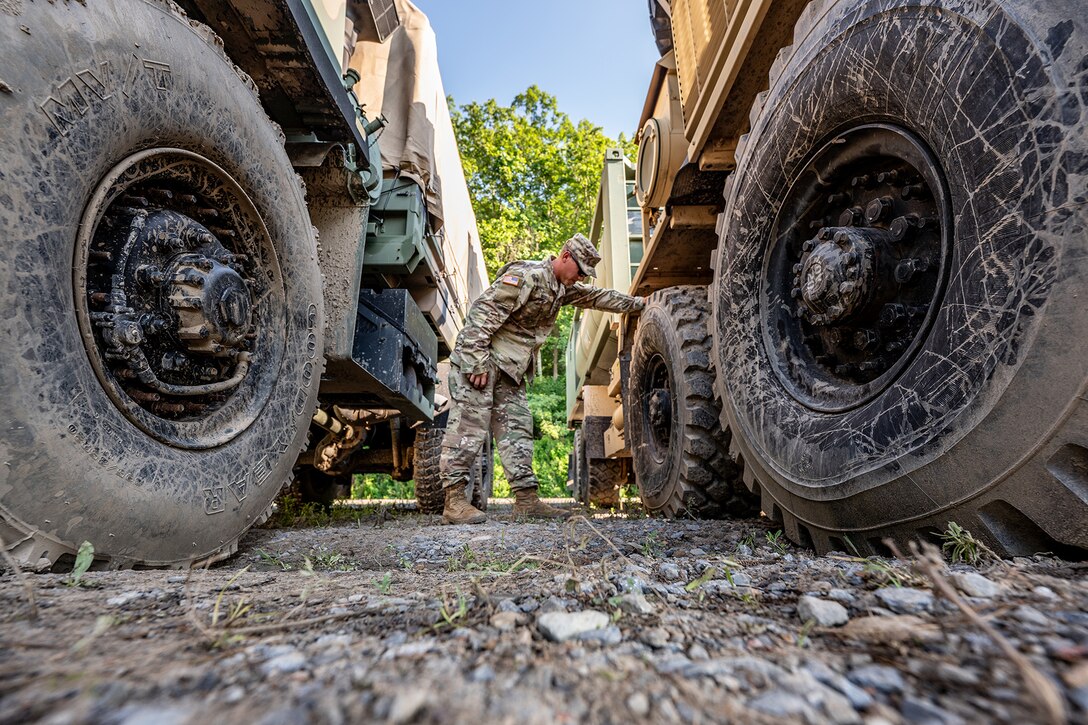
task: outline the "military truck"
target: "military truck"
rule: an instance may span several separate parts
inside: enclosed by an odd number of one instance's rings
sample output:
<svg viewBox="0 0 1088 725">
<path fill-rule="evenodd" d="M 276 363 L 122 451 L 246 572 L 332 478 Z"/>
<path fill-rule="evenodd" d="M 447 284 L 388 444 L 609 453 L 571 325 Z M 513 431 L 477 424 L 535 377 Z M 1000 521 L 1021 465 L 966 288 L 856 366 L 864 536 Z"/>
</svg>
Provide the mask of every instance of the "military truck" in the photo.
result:
<svg viewBox="0 0 1088 725">
<path fill-rule="evenodd" d="M 1078 297 L 1087 284 L 1088 32 L 1079 4 L 1069 1 L 800 0 L 650 1 L 651 26 L 660 51 L 641 118 L 635 185 L 645 232 L 641 262 L 627 289 L 636 294 L 657 293 L 641 318 L 620 325 L 616 357 L 625 444 L 646 507 L 665 514 L 719 512 L 748 490 L 793 541 L 822 551 L 883 552 L 885 540 L 934 539 L 954 520 L 1004 555 L 1046 551 L 1082 558 L 1088 550 L 1088 360 L 1083 347 L 1088 318 Z"/>
<path fill-rule="evenodd" d="M 470 301 L 486 284 L 482 255 L 439 76 L 433 34 L 424 15 L 406 0 L 319 2 L 304 0 L 25 2 L 0 3 L 0 231 L 0 287 L 7 303 L 0 373 L 5 394 L 0 405 L 0 539 L 18 562 L 37 569 L 65 564 L 85 539 L 105 566 L 191 566 L 230 555 L 245 530 L 266 518 L 275 495 L 294 476 L 317 498 L 354 471 L 380 471 L 408 479 L 435 451 L 417 453 L 416 437 L 441 420 L 438 361 L 449 351 Z"/>
</svg>

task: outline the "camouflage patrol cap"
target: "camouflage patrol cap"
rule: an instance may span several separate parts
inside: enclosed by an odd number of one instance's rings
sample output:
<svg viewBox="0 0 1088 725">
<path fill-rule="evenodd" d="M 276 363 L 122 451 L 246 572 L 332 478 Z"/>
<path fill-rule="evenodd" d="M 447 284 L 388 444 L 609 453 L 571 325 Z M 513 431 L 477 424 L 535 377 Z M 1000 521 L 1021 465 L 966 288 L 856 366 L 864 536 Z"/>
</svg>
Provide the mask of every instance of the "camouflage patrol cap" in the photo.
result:
<svg viewBox="0 0 1088 725">
<path fill-rule="evenodd" d="M 594 247 L 591 241 L 579 233 L 577 233 L 563 244 L 563 249 L 569 251 L 582 273 L 591 277 L 595 277 L 595 267 L 601 260 L 601 256 Z"/>
</svg>

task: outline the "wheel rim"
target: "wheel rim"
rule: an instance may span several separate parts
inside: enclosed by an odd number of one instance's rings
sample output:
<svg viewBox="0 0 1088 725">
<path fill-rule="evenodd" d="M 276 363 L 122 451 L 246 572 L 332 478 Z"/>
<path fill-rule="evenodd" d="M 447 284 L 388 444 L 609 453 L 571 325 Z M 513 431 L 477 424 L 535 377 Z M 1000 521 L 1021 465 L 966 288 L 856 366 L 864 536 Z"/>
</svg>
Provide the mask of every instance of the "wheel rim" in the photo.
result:
<svg viewBox="0 0 1088 725">
<path fill-rule="evenodd" d="M 660 463 L 664 462 L 670 447 L 674 416 L 673 401 L 667 364 L 661 355 L 655 354 L 648 365 L 647 386 L 648 392 L 644 402 L 648 439 L 653 457 Z"/>
<path fill-rule="evenodd" d="M 897 378 L 923 343 L 943 296 L 951 251 L 951 201 L 942 170 L 924 143 L 905 129 L 887 124 L 867 124 L 839 133 L 817 150 L 793 180 L 774 225 L 771 247 L 767 254 L 761 292 L 761 319 L 764 345 L 777 377 L 792 397 L 815 411 L 842 412 L 874 399 Z"/>
<path fill-rule="evenodd" d="M 195 153 L 176 149 L 152 149 L 132 155 L 113 168 L 99 184 L 81 220 L 74 256 L 74 298 L 82 339 L 95 374 L 113 402 L 128 420 L 161 442 L 181 448 L 205 448 L 223 444 L 247 429 L 267 402 L 284 352 L 283 335 L 286 323 L 284 283 L 270 235 L 259 213 L 238 183 L 222 168 Z"/>
</svg>

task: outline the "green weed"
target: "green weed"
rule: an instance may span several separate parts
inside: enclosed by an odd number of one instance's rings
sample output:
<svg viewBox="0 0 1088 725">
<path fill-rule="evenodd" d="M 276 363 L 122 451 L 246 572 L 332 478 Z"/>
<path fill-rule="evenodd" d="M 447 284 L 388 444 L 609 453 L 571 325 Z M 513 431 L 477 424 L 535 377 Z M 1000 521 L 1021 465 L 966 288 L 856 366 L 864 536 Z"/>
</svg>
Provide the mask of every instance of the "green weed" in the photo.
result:
<svg viewBox="0 0 1088 725">
<path fill-rule="evenodd" d="M 86 573 L 93 562 L 94 554 L 94 546 L 88 541 L 83 541 L 78 549 L 73 569 L 65 583 L 70 587 L 74 587 L 81 586 L 82 577 Z"/>
<path fill-rule="evenodd" d="M 227 590 L 234 584 L 241 575 L 248 571 L 248 565 L 236 573 L 220 590 L 215 601 L 211 615 L 211 623 L 212 627 L 218 626 L 221 614 L 224 618 L 223 623 L 224 628 L 228 627 L 244 618 L 253 606 L 245 601 L 244 597 L 240 597 L 232 603 L 228 604 L 227 609 L 222 609 Z"/>
<path fill-rule="evenodd" d="M 441 619 L 431 627 L 437 631 L 444 627 L 455 627 L 459 621 L 464 619 L 468 611 L 468 604 L 467 599 L 458 587 L 454 602 L 448 602 L 444 600 L 441 602 L 439 614 Z"/>
<path fill-rule="evenodd" d="M 803 625 L 798 635 L 796 642 L 796 647 L 803 648 L 807 646 L 809 633 L 815 624 L 815 619 L 809 619 Z"/>
<path fill-rule="evenodd" d="M 685 587 L 685 592 L 690 592 L 694 591 L 715 577 L 718 572 L 714 567 L 708 567 L 703 573 L 702 575 L 688 583 Z"/>
<path fill-rule="evenodd" d="M 342 553 L 332 551 L 323 545 L 312 551 L 312 561 L 314 568 L 328 570 L 346 571 L 351 569 L 350 563 L 346 559 Z"/>
<path fill-rule="evenodd" d="M 988 549 L 968 531 L 964 529 L 955 522 L 948 522 L 946 531 L 940 535 L 942 542 L 941 551 L 949 556 L 952 563 L 962 562 L 974 566 L 982 561 L 983 555 Z"/>
<path fill-rule="evenodd" d="M 375 581 L 375 586 L 382 595 L 386 595 L 390 594 L 392 585 L 392 573 L 387 571 L 383 575 L 381 579 Z"/>
<path fill-rule="evenodd" d="M 654 531 L 648 533 L 642 544 L 641 549 L 642 554 L 648 558 L 656 558 L 663 550 L 663 546 L 660 540 L 658 532 Z"/>
<path fill-rule="evenodd" d="M 782 530 L 777 530 L 772 532 L 768 531 L 765 536 L 768 543 L 772 549 L 781 555 L 786 555 L 788 547 L 788 542 L 785 538 Z"/>
<path fill-rule="evenodd" d="M 270 564 L 280 567 L 281 570 L 285 571 L 289 571 L 293 568 L 290 563 L 284 560 L 281 556 L 262 550 L 258 549 L 257 552 L 261 560 Z"/>
</svg>

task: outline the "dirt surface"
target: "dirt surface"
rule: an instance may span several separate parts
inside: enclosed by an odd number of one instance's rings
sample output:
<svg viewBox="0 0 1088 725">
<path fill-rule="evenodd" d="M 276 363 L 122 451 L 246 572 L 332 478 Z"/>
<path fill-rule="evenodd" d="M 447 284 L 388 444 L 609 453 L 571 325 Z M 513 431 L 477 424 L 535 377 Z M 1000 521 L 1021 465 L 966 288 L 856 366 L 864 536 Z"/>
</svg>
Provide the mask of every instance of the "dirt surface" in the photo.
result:
<svg viewBox="0 0 1088 725">
<path fill-rule="evenodd" d="M 1025 688 L 1024 674 L 996 642 L 904 562 L 839 554 L 821 557 L 792 546 L 765 521 L 672 521 L 620 516 L 517 524 L 502 505 L 483 526 L 441 526 L 439 518 L 388 508 L 339 509 L 322 525 L 258 529 L 247 535 L 237 556 L 206 571 L 90 571 L 73 587 L 67 574 L 27 574 L 39 615 L 34 620 L 26 588 L 8 571 L 0 579 L 0 721 L 69 723 L 304 722 L 620 722 L 1045 722 L 1037 697 L 1049 685 L 1070 721 L 1088 721 L 1088 586 L 1085 565 L 1045 557 L 945 568 L 942 578 L 972 595 L 964 598 L 1025 660 L 1043 684 Z"/>
</svg>

